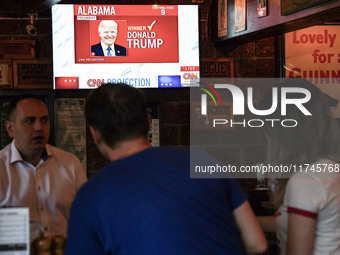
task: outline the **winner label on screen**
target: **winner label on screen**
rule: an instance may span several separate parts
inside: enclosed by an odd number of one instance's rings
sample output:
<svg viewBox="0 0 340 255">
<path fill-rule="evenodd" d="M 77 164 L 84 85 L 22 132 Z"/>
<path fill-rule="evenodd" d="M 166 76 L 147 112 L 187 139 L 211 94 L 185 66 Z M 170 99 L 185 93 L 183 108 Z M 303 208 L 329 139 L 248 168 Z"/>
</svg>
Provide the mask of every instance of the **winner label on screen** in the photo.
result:
<svg viewBox="0 0 340 255">
<path fill-rule="evenodd" d="M 178 11 L 177 6 L 103 6 L 100 5 L 90 6 L 74 5 L 74 11 L 75 63 L 161 63 L 179 63 L 178 16 Z"/>
</svg>

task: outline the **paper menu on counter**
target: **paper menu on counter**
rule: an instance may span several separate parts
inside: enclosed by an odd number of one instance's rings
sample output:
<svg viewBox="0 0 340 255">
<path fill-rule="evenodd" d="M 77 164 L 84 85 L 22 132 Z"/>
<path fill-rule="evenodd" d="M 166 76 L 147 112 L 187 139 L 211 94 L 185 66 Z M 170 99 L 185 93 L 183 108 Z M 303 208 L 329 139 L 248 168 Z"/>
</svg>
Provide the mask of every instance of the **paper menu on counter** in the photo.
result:
<svg viewBox="0 0 340 255">
<path fill-rule="evenodd" d="M 18 208 L 0 208 L 0 255 L 30 255 L 30 235 L 29 212 L 29 208 L 22 207 Z"/>
</svg>

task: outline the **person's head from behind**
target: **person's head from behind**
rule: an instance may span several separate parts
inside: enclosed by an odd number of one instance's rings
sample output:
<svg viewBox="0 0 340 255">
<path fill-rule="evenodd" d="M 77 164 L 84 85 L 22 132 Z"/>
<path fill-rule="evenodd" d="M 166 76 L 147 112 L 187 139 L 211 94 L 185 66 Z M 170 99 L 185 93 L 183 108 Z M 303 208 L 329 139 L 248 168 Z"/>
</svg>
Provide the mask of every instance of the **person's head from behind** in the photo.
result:
<svg viewBox="0 0 340 255">
<path fill-rule="evenodd" d="M 118 31 L 118 24 L 113 20 L 102 20 L 99 25 L 98 28 L 98 32 L 101 39 L 103 43 L 104 43 L 108 46 L 112 46 L 115 42 L 117 37 Z"/>
<path fill-rule="evenodd" d="M 272 165 L 278 166 L 282 164 L 284 166 L 304 166 L 304 164 L 311 164 L 322 158 L 330 158 L 334 160 L 339 160 L 340 144 L 339 130 L 332 115 L 327 101 L 323 93 L 312 83 L 304 79 L 290 78 L 279 84 L 278 86 L 278 106 L 275 112 L 269 116 L 265 116 L 265 119 L 278 119 L 273 128 L 270 124 L 265 126 L 265 131 L 268 141 L 268 151 L 267 162 Z M 301 104 L 311 115 L 306 115 L 294 104 L 287 104 L 286 109 L 286 115 L 281 115 L 281 88 L 303 88 L 309 91 L 311 95 L 310 101 Z M 293 171 L 289 173 L 280 173 L 280 176 L 272 176 L 272 178 L 285 177 L 280 179 L 274 192 L 272 199 L 277 208 L 282 204 L 286 185 Z M 269 109 L 272 104 L 272 91 L 263 99 L 263 109 Z M 289 99 L 302 99 L 306 97 L 305 93 L 291 92 L 285 96 Z M 294 127 L 285 127 L 280 122 L 284 119 L 295 120 L 298 124 Z M 293 121 L 287 121 L 284 125 L 294 126 L 296 123 Z"/>
<path fill-rule="evenodd" d="M 328 157 L 338 157 L 339 149 L 339 131 L 331 112 L 324 94 L 313 84 L 305 79 L 291 78 L 279 84 L 278 89 L 278 107 L 274 113 L 266 117 L 266 119 L 294 119 L 298 124 L 294 127 L 285 127 L 278 122 L 272 128 L 270 124 L 265 126 L 265 133 L 268 139 L 270 148 L 269 153 L 268 163 L 281 164 L 297 164 L 312 163 L 321 158 Z M 311 95 L 310 101 L 302 104 L 311 115 L 306 115 L 294 104 L 287 104 L 286 109 L 286 115 L 281 115 L 281 88 L 303 88 L 309 91 Z M 301 99 L 306 97 L 305 93 L 293 92 L 289 92 L 286 97 L 289 99 Z M 272 103 L 271 92 L 264 101 L 264 109 L 269 109 Z M 285 125 L 294 125 L 294 121 L 287 121 Z"/>
<path fill-rule="evenodd" d="M 36 154 L 42 153 L 49 139 L 50 125 L 47 107 L 44 102 L 40 100 L 37 96 L 25 94 L 17 97 L 12 101 L 9 107 L 6 123 L 6 128 L 9 136 L 15 140 L 15 145 L 22 155 L 29 157 Z"/>
<path fill-rule="evenodd" d="M 111 149 L 114 149 L 118 147 L 120 143 L 140 138 L 147 139 L 147 135 L 149 130 L 149 121 L 147 113 L 145 98 L 141 91 L 126 84 L 119 83 L 117 84 L 103 84 L 98 88 L 91 92 L 86 103 L 86 113 L 89 126 L 95 142 L 99 149 L 102 142 Z M 100 135 L 100 139 L 96 140 L 94 136 L 94 131 Z"/>
</svg>

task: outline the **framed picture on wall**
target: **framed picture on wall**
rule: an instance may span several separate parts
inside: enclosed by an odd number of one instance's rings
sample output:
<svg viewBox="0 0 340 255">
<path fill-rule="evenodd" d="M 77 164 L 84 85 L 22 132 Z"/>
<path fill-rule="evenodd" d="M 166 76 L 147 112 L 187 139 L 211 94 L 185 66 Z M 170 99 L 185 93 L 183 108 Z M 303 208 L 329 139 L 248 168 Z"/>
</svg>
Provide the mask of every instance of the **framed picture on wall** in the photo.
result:
<svg viewBox="0 0 340 255">
<path fill-rule="evenodd" d="M 0 54 L 2 58 L 9 59 L 34 59 L 35 57 L 35 41 L 33 40 L 0 40 Z"/>
<path fill-rule="evenodd" d="M 53 89 L 53 76 L 52 61 L 48 60 L 13 60 L 14 84 L 14 89 Z"/>
<path fill-rule="evenodd" d="M 281 15 L 287 15 L 310 7 L 327 1 L 329 0 L 280 0 L 281 11 Z"/>
<path fill-rule="evenodd" d="M 234 63 L 233 59 L 229 58 L 203 58 L 201 63 L 201 67 L 200 72 L 201 78 L 230 78 L 230 82 L 232 83 L 233 82 L 234 74 Z"/>
<path fill-rule="evenodd" d="M 238 32 L 246 30 L 246 0 L 235 0 L 235 32 Z"/>
<path fill-rule="evenodd" d="M 227 0 L 218 0 L 218 37 L 222 37 L 228 34 L 228 21 L 227 12 L 228 14 L 227 5 Z"/>
<path fill-rule="evenodd" d="M 78 157 L 78 158 L 86 172 L 87 166 L 87 161 L 86 138 L 87 140 L 86 131 L 85 108 L 85 98 L 56 98 L 54 101 L 54 120 L 55 125 L 54 127 L 55 143 L 58 148 L 62 149 L 71 153 Z"/>
<path fill-rule="evenodd" d="M 267 11 L 268 6 L 268 2 L 267 1 L 269 0 L 257 0 L 257 15 L 260 19 L 260 17 L 264 17 L 268 15 L 268 9 Z"/>
<path fill-rule="evenodd" d="M 2 59 L 1 61 L 0 59 L 0 89 L 13 88 L 13 83 L 12 76 L 13 78 L 12 71 L 12 60 L 6 60 Z"/>
</svg>

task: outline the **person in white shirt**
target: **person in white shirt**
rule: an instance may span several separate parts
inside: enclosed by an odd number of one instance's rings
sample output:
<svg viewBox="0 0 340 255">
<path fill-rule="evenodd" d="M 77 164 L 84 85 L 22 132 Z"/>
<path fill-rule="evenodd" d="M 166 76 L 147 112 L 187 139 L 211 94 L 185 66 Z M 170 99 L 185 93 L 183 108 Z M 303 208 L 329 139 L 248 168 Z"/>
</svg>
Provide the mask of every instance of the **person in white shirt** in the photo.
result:
<svg viewBox="0 0 340 255">
<path fill-rule="evenodd" d="M 118 32 L 118 24 L 113 20 L 104 20 L 99 23 L 98 30 L 99 37 L 101 38 L 101 42 L 97 44 L 91 46 L 91 56 L 104 56 L 108 57 L 119 56 L 126 56 L 126 48 L 117 44 L 115 44 L 117 38 Z"/>
<path fill-rule="evenodd" d="M 340 132 L 331 113 L 325 96 L 315 85 L 304 79 L 288 79 L 279 85 L 278 89 L 290 87 L 307 89 L 310 93 L 311 99 L 300 105 L 309 111 L 310 115 L 306 115 L 297 107 L 293 104 L 287 104 L 285 119 L 294 119 L 298 123 L 296 127 L 286 127 L 279 125 L 265 127 L 265 132 L 269 145 L 267 162 L 273 166 L 290 166 L 292 171 L 280 174 L 282 178 L 275 178 L 272 201 L 277 209 L 275 217 L 259 217 L 260 224 L 265 231 L 276 231 L 281 255 L 331 255 L 340 254 L 340 141 Z M 278 108 L 273 114 L 265 117 L 278 120 L 281 116 L 281 103 L 278 101 Z M 289 100 L 303 98 L 301 93 L 289 93 Z M 271 97 L 268 97 L 266 107 L 272 103 Z"/>
<path fill-rule="evenodd" d="M 46 236 L 61 235 L 66 237 L 69 215 L 71 204 L 79 188 L 86 180 L 86 174 L 78 158 L 72 154 L 47 144 L 49 138 L 50 128 L 50 124 L 47 107 L 44 102 L 34 95 L 21 95 L 13 100 L 9 106 L 6 124 L 6 128 L 9 135 L 14 140 L 0 151 L 0 207 L 28 207 L 30 211 L 30 219 L 31 223 L 30 236 L 32 240 L 44 234 Z"/>
</svg>

